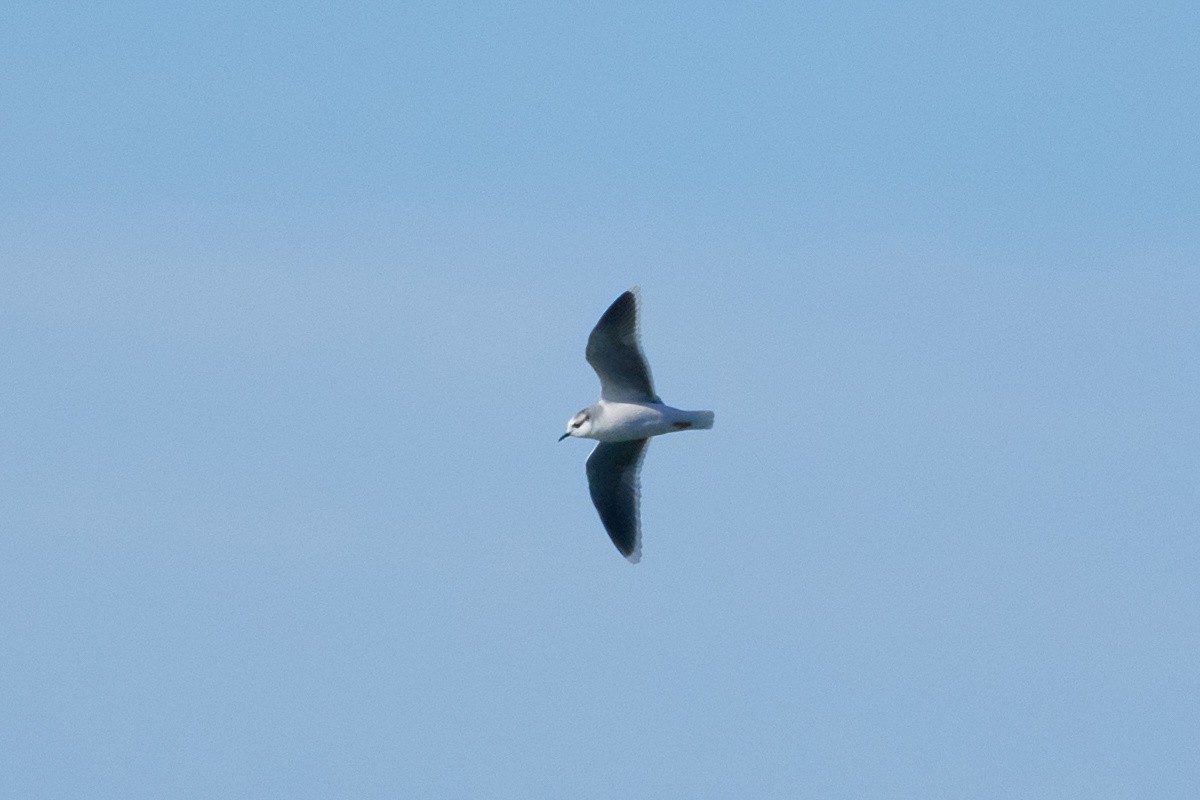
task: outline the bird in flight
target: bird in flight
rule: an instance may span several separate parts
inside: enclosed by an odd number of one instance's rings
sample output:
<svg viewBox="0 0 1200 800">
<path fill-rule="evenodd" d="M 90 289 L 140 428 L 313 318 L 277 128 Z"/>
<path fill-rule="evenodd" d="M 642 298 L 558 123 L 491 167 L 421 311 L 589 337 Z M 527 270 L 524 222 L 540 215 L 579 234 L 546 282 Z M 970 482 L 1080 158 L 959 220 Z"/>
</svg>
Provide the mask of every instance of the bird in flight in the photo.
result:
<svg viewBox="0 0 1200 800">
<path fill-rule="evenodd" d="M 665 405 L 654 390 L 649 367 L 639 344 L 637 320 L 638 297 L 635 289 L 623 293 L 612 303 L 591 332 L 586 347 L 586 358 L 601 380 L 601 400 L 573 415 L 559 441 L 569 437 L 595 439 L 599 442 L 587 459 L 586 469 L 591 497 L 606 531 L 617 548 L 630 562 L 637 563 L 641 556 L 641 534 L 638 508 L 640 492 L 639 470 L 650 437 L 678 431 L 713 428 L 713 411 L 686 411 Z"/>
</svg>

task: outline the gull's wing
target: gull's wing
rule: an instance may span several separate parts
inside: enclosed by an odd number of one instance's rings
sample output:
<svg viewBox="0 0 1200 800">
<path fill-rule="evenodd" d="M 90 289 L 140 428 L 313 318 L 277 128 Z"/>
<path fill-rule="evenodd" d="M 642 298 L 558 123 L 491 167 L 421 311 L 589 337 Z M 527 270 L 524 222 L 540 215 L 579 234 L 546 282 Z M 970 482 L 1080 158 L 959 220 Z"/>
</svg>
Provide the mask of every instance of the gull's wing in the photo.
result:
<svg viewBox="0 0 1200 800">
<path fill-rule="evenodd" d="M 649 439 L 599 443 L 587 460 L 586 467 L 591 497 L 606 530 L 619 551 L 632 563 L 638 563 L 641 555 L 641 537 L 638 507 L 640 492 L 639 471 Z"/>
<path fill-rule="evenodd" d="M 637 297 L 633 291 L 627 291 L 616 299 L 602 316 L 590 334 L 586 349 L 586 359 L 596 372 L 601 382 L 601 398 L 608 401 L 625 402 L 661 402 L 653 388 L 650 370 L 640 347 L 637 328 Z"/>
</svg>

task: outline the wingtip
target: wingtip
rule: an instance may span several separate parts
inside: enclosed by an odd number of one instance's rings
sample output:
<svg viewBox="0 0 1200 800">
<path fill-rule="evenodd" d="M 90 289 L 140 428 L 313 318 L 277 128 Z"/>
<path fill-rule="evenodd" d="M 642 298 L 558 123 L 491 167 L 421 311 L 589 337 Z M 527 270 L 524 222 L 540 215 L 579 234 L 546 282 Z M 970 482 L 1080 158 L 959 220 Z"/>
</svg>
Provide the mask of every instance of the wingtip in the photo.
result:
<svg viewBox="0 0 1200 800">
<path fill-rule="evenodd" d="M 622 301 L 627 298 L 633 301 L 635 305 L 640 304 L 641 298 L 641 287 L 636 285 L 621 293 L 621 294 L 614 302 L 614 304 Z"/>
</svg>

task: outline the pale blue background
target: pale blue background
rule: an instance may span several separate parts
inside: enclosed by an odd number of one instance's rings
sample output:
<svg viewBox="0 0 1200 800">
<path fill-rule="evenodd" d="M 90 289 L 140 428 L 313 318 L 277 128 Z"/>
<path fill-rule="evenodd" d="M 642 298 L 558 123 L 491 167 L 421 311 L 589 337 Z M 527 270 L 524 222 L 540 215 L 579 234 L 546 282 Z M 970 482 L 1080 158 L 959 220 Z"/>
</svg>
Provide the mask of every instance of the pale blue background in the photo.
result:
<svg viewBox="0 0 1200 800">
<path fill-rule="evenodd" d="M 1190 3 L 1018 3 L 510 4 L 60 4 L 5 3 L 0 24 L 0 795 L 13 798 L 939 798 L 1192 798 L 1200 796 L 1200 221 L 1200 10 Z M 645 561 L 631 568 L 608 543 L 585 492 L 583 442 L 554 443 L 568 417 L 598 394 L 581 352 L 590 327 L 612 298 L 636 282 L 643 287 L 645 344 L 662 396 L 679 406 L 717 410 L 715 430 L 656 440 L 643 470 Z"/>
</svg>

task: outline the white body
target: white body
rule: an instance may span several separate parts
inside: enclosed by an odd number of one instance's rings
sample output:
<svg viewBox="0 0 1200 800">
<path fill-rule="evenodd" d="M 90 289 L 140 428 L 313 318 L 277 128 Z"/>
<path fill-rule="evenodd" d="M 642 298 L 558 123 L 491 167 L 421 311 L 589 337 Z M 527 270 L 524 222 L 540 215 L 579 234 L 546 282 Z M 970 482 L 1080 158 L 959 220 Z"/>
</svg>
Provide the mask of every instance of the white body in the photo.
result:
<svg viewBox="0 0 1200 800">
<path fill-rule="evenodd" d="M 710 411 L 686 411 L 658 403 L 638 403 L 616 402 L 602 400 L 591 407 L 592 423 L 584 437 L 604 442 L 612 442 L 636 440 L 687 429 L 710 429 L 713 425 L 714 414 Z"/>
</svg>

